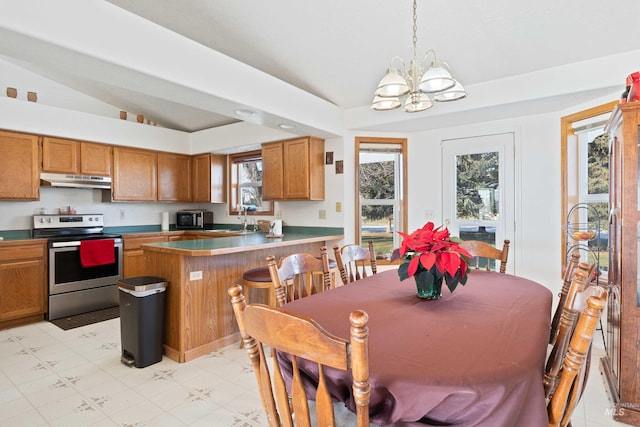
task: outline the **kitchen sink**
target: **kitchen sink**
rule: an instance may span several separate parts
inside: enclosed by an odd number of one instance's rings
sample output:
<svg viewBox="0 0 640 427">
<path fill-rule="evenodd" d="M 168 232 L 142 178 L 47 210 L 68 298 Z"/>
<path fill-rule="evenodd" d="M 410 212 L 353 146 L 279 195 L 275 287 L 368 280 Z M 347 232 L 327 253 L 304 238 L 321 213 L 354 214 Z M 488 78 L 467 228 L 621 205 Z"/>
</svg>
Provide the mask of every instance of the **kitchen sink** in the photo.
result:
<svg viewBox="0 0 640 427">
<path fill-rule="evenodd" d="M 249 230 L 227 229 L 215 229 L 211 230 L 204 230 L 208 232 L 235 235 L 244 235 L 256 233 L 258 231 Z"/>
</svg>

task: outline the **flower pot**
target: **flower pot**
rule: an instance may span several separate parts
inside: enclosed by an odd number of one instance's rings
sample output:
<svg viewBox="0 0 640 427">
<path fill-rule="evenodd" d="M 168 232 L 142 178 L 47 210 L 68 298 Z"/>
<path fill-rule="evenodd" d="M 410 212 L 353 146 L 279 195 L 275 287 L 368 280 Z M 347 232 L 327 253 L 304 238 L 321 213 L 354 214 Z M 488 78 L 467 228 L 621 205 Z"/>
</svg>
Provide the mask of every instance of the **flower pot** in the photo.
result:
<svg viewBox="0 0 640 427">
<path fill-rule="evenodd" d="M 442 288 L 443 278 L 438 279 L 434 280 L 431 284 L 427 285 L 422 281 L 418 280 L 417 274 L 415 277 L 417 289 L 417 294 L 419 298 L 430 300 L 440 299 L 442 295 Z"/>
</svg>

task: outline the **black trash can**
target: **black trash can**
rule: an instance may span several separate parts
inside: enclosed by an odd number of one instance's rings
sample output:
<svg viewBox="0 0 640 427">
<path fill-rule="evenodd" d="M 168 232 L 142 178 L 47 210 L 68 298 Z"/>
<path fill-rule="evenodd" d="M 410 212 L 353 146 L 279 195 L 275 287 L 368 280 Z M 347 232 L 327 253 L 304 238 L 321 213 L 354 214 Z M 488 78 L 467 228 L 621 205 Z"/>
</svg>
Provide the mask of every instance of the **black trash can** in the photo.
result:
<svg viewBox="0 0 640 427">
<path fill-rule="evenodd" d="M 115 281 L 119 289 L 119 299 L 122 351 L 121 362 L 126 365 L 141 368 L 162 361 L 164 334 L 166 286 L 167 282 L 162 278 L 150 276 L 140 276 Z"/>
</svg>

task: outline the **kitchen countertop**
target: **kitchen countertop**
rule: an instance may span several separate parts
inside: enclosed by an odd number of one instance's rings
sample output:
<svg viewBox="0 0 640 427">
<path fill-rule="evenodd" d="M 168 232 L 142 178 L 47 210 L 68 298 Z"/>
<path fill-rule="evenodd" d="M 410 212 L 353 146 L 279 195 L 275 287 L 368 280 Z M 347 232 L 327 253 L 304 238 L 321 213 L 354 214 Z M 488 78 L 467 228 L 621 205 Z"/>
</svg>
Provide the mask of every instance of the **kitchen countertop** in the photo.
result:
<svg viewBox="0 0 640 427">
<path fill-rule="evenodd" d="M 240 233 L 242 229 L 229 227 L 229 228 L 209 230 L 177 230 L 174 225 L 167 231 L 162 231 L 159 225 L 151 225 L 149 226 L 131 226 L 105 227 L 104 232 L 114 234 L 121 234 L 125 237 L 137 237 L 157 235 L 193 234 L 212 233 L 212 238 L 219 238 L 228 239 L 232 236 L 226 237 L 218 237 L 227 230 L 231 233 Z M 280 243 L 286 243 L 292 239 L 299 241 L 303 235 L 310 238 L 325 236 L 340 236 L 336 239 L 343 239 L 342 228 L 336 227 L 315 227 L 293 226 L 285 226 L 284 231 L 284 239 L 268 239 L 271 240 L 279 240 Z M 0 230 L 0 236 L 2 239 L 0 243 L 4 242 L 26 240 L 31 241 L 43 238 L 35 238 L 31 236 L 31 229 L 27 230 Z M 253 232 L 242 237 L 257 235 L 266 236 L 261 232 Z M 252 244 L 256 244 L 256 238 L 248 239 L 247 243 Z M 211 249 L 220 249 L 217 247 Z"/>
<path fill-rule="evenodd" d="M 243 235 L 238 235 L 226 237 L 214 237 L 207 239 L 188 240 L 145 244 L 141 246 L 146 250 L 190 256 L 205 256 L 222 255 L 243 252 L 250 250 L 266 249 L 276 246 L 284 246 L 315 242 L 343 239 L 344 235 L 329 231 L 315 230 L 304 232 L 285 232 L 282 237 L 272 238 L 261 232 L 255 232 Z M 212 230 L 212 235 L 219 236 L 219 230 Z"/>
</svg>

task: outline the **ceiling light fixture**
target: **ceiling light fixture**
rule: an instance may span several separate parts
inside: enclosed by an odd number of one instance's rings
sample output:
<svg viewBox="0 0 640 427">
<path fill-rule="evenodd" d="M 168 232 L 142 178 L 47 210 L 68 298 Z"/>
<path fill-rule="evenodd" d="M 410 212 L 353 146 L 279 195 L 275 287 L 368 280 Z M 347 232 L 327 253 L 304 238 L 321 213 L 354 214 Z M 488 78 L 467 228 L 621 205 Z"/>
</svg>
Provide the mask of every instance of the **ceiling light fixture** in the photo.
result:
<svg viewBox="0 0 640 427">
<path fill-rule="evenodd" d="M 238 109 L 234 110 L 234 112 L 236 115 L 244 117 L 251 117 L 255 115 L 256 113 L 255 111 L 247 109 Z"/>
<path fill-rule="evenodd" d="M 417 1 L 413 0 L 413 56 L 408 66 L 400 57 L 396 56 L 391 59 L 389 68 L 377 87 L 371 106 L 372 109 L 382 111 L 391 110 L 402 106 L 401 96 L 408 95 L 404 103 L 404 112 L 418 112 L 423 111 L 433 106 L 432 100 L 443 102 L 456 100 L 464 98 L 467 94 L 461 83 L 454 79 L 446 62 L 438 61 L 434 50 L 428 50 L 422 60 L 418 60 L 416 53 L 417 49 Z M 401 69 L 394 67 L 394 60 L 402 64 Z M 427 58 L 432 58 L 428 63 Z"/>
<path fill-rule="evenodd" d="M 295 128 L 296 126 L 292 124 L 286 123 L 283 123 L 279 124 L 279 126 L 281 129 L 285 129 L 286 130 Z"/>
</svg>

